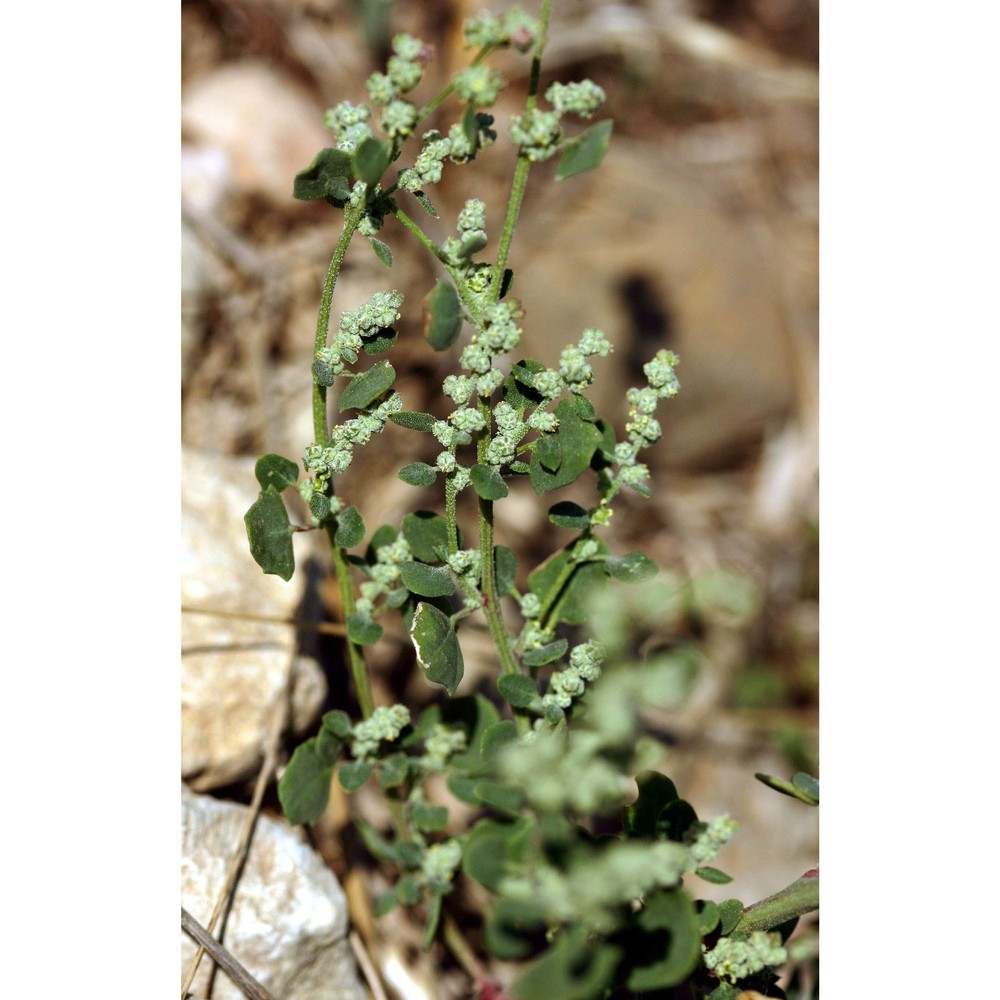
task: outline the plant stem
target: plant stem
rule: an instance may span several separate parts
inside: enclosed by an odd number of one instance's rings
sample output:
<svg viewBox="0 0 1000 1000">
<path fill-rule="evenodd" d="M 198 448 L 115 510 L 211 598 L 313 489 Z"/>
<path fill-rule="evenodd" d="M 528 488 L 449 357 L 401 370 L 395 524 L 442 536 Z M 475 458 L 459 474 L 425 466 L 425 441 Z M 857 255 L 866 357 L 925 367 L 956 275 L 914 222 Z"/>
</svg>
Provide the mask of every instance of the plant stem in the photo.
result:
<svg viewBox="0 0 1000 1000">
<path fill-rule="evenodd" d="M 364 656 L 360 645 L 346 637 L 346 645 L 350 672 L 361 712 L 365 719 L 370 717 L 374 708 L 372 691 L 365 665 Z M 345 623 L 356 608 L 354 589 L 349 566 L 344 549 L 337 545 L 334 539 L 336 527 L 329 523 L 327 528 L 335 572 L 340 590 L 343 614 Z"/>
<path fill-rule="evenodd" d="M 498 302 L 504 272 L 517 221 L 524 196 L 531 163 L 526 154 L 519 150 L 509 199 L 489 293 L 491 301 Z M 526 107 L 528 113 L 536 107 L 542 55 L 547 39 L 547 32 L 553 0 L 543 0 L 539 17 L 539 35 L 534 48 Z"/>
<path fill-rule="evenodd" d="M 327 346 L 332 300 L 337 279 L 349 244 L 363 216 L 364 208 L 354 211 L 346 209 L 343 230 L 331 260 L 324 283 L 317 323 L 314 347 L 314 355 Z M 315 442 L 321 446 L 326 446 L 327 440 L 326 387 L 313 383 L 313 422 Z"/>
<path fill-rule="evenodd" d="M 745 909 L 744 913 L 735 929 L 739 932 L 767 931 L 779 926 L 794 918 L 819 909 L 819 878 L 817 877 L 800 878 L 779 892 Z"/>
<path fill-rule="evenodd" d="M 417 121 L 413 129 L 429 115 L 454 92 L 456 86 L 453 80 L 433 98 L 419 109 L 417 113 Z M 481 48 L 469 65 L 470 68 L 479 65 L 496 47 L 494 45 Z"/>
</svg>

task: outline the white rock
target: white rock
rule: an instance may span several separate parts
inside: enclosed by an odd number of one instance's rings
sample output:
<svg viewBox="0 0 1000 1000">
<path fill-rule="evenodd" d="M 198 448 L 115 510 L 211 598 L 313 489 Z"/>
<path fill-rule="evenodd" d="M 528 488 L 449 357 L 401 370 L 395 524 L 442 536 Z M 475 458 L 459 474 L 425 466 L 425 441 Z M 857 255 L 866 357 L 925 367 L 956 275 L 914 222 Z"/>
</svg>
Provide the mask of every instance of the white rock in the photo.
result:
<svg viewBox="0 0 1000 1000">
<path fill-rule="evenodd" d="M 284 824 L 264 816 L 258 818 L 246 864 L 238 882 L 222 944 L 277 1000 L 365 1000 L 348 940 L 348 904 L 338 881 L 323 861 Z M 206 927 L 224 880 L 248 811 L 246 807 L 185 791 L 182 800 L 182 859 L 181 903 L 194 919 Z M 241 1000 L 242 994 L 221 970 L 217 974 L 212 1000 Z M 211 961 L 205 956 L 190 989 L 197 996 L 205 996 Z M 185 975 L 196 951 L 195 943 L 182 932 L 181 976 Z"/>
<path fill-rule="evenodd" d="M 285 693 L 289 669 L 296 670 L 292 696 L 292 729 L 302 735 L 316 722 L 326 694 L 326 680 L 313 660 L 295 656 L 295 632 L 291 626 L 187 613 L 182 616 L 181 692 L 182 777 L 198 792 L 219 787 L 253 775 L 262 758 L 262 749 Z M 251 461 L 182 450 L 182 602 L 186 607 L 288 618 L 293 617 L 304 592 L 304 574 L 296 574 L 289 583 L 262 573 L 250 555 L 242 516 L 259 494 Z"/>
</svg>

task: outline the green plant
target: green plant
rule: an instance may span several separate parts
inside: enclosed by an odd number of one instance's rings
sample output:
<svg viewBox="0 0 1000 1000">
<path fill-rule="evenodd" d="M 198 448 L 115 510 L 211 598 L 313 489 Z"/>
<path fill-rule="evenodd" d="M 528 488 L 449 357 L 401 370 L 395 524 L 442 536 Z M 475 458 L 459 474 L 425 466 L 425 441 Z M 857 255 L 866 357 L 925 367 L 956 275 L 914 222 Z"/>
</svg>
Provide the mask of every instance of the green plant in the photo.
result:
<svg viewBox="0 0 1000 1000">
<path fill-rule="evenodd" d="M 568 1000 L 656 992 L 686 984 L 689 994 L 727 1000 L 746 987 L 772 990 L 791 920 L 816 906 L 816 879 L 756 911 L 733 899 L 719 905 L 694 899 L 682 883 L 687 874 L 720 884 L 730 878 L 710 864 L 736 828 L 726 816 L 703 823 L 667 777 L 651 769 L 659 754 L 643 733 L 639 705 L 679 703 L 697 664 L 694 650 L 673 650 L 630 667 L 619 624 L 639 627 L 655 615 L 655 602 L 622 602 L 601 593 L 609 580 L 641 584 L 658 571 L 643 552 L 613 555 L 600 535 L 623 488 L 649 497 L 648 472 L 638 455 L 661 436 L 656 406 L 678 392 L 677 357 L 663 349 L 644 367 L 647 385 L 628 389 L 629 415 L 622 440 L 585 396 L 595 376 L 591 361 L 612 351 L 603 332 L 589 328 L 561 352 L 557 369 L 530 358 L 509 361 L 521 342 L 521 313 L 507 261 L 532 164 L 558 156 L 558 180 L 598 167 L 610 143 L 611 121 L 599 121 L 570 139 L 563 130 L 566 116 L 592 118 L 605 96 L 591 81 L 549 85 L 540 103 L 540 68 L 552 0 L 543 0 L 537 19 L 517 9 L 501 17 L 480 14 L 465 27 L 476 56 L 440 93 L 420 106 L 407 97 L 420 83 L 429 50 L 410 35 L 396 35 L 385 73 L 374 73 L 365 84 L 384 138 L 375 137 L 371 107 L 343 101 L 326 114 L 337 140 L 294 179 L 296 198 L 325 201 L 344 216 L 342 230 L 323 286 L 312 367 L 314 440 L 304 451 L 305 479 L 294 461 L 267 454 L 255 466 L 261 494 L 245 516 L 251 552 L 264 572 L 292 577 L 294 528 L 281 494 L 296 488 L 312 514 L 312 529 L 326 531 L 346 621 L 346 651 L 361 719 L 338 710 L 325 714 L 319 732 L 296 749 L 278 786 L 282 805 L 292 823 L 314 822 L 325 809 L 333 776 L 349 793 L 376 779 L 393 813 L 394 838 L 356 821 L 371 855 L 397 869 L 397 881 L 374 905 L 378 914 L 398 905 L 424 907 L 427 947 L 439 932 L 443 903 L 461 870 L 496 895 L 483 927 L 483 946 L 495 958 L 529 963 L 510 990 L 522 1000 L 555 996 Z M 405 409 L 389 359 L 404 297 L 388 289 L 331 325 L 333 292 L 349 246 L 357 235 L 391 268 L 393 251 L 377 236 L 387 215 L 395 217 L 439 262 L 445 274 L 424 299 L 426 340 L 434 350 L 446 351 L 471 327 L 458 364 L 441 388 L 454 407 L 447 420 Z M 459 215 L 455 233 L 437 244 L 407 212 L 408 201 L 439 218 L 428 193 L 448 165 L 470 163 L 497 139 L 488 109 L 506 82 L 485 60 L 499 48 L 514 48 L 533 60 L 526 104 L 509 129 L 518 154 L 494 261 L 479 259 L 489 243 L 485 203 L 471 198 Z M 418 510 L 369 534 L 360 510 L 336 492 L 336 480 L 388 421 L 437 439 L 435 463 L 412 462 L 397 473 L 408 485 L 443 487 L 441 512 Z M 542 497 L 590 475 L 597 495 L 589 509 L 564 499 L 549 507 L 548 521 L 572 535 L 549 557 L 522 578 L 514 553 L 494 538 L 494 507 L 520 478 Z M 414 718 L 405 704 L 375 707 L 364 652 L 384 634 L 380 618 L 401 614 L 423 674 L 450 696 Z M 459 623 L 477 612 L 485 617 L 497 656 L 496 696 L 453 697 L 464 673 Z M 427 797 L 427 778 L 444 773 L 452 795 L 482 811 L 468 831 L 450 831 L 448 809 Z M 476 497 L 475 545 L 463 545 L 457 499 L 467 489 Z M 462 110 L 447 132 L 418 130 L 450 96 Z M 597 600 L 609 629 L 585 639 L 577 631 L 592 615 Z M 329 427 L 328 394 L 336 386 L 339 423 Z M 792 793 L 811 802 L 814 788 L 796 779 Z M 412 163 L 390 171 L 414 145 Z"/>
</svg>

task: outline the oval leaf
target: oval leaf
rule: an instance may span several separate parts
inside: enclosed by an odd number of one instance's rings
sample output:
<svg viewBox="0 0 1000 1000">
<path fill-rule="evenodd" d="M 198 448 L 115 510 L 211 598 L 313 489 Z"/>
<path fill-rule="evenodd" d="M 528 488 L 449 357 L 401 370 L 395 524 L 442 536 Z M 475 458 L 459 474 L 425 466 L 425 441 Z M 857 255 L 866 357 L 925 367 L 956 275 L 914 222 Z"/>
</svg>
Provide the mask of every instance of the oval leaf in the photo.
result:
<svg viewBox="0 0 1000 1000">
<path fill-rule="evenodd" d="M 448 551 L 448 525 L 446 519 L 435 513 L 427 511 L 418 511 L 404 517 L 402 525 L 402 534 L 409 545 L 415 560 L 428 563 L 444 560 Z"/>
<path fill-rule="evenodd" d="M 597 123 L 584 131 L 579 137 L 565 143 L 556 175 L 556 180 L 563 180 L 594 168 L 599 165 L 608 151 L 613 124 L 612 120 L 608 119 Z"/>
<path fill-rule="evenodd" d="M 284 504 L 279 494 L 272 492 L 263 492 L 250 508 L 244 518 L 251 554 L 264 573 L 277 575 L 287 582 L 294 573 L 294 553 L 291 539 L 293 532 Z"/>
<path fill-rule="evenodd" d="M 604 565 L 607 573 L 616 579 L 626 583 L 637 583 L 646 581 L 657 574 L 658 568 L 652 560 L 642 552 L 634 552 L 620 557 L 611 557 L 606 560 Z"/>
<path fill-rule="evenodd" d="M 352 171 L 351 157 L 347 152 L 333 148 L 326 148 L 321 151 L 307 168 L 296 175 L 293 188 L 293 197 L 299 200 L 312 200 L 327 198 L 343 203 L 349 197 L 350 191 L 348 180 Z"/>
<path fill-rule="evenodd" d="M 519 708 L 526 708 L 539 697 L 535 681 L 531 678 L 522 674 L 504 674 L 498 679 L 497 686 L 502 697 L 514 707 Z"/>
<path fill-rule="evenodd" d="M 446 828 L 448 821 L 448 811 L 447 807 L 419 802 L 413 805 L 410 810 L 410 819 L 417 828 L 424 831 L 438 831 Z"/>
<path fill-rule="evenodd" d="M 391 144 L 387 142 L 381 142 L 371 137 L 367 137 L 361 141 L 353 152 L 352 159 L 353 172 L 356 177 L 372 187 L 379 181 L 389 166 L 391 154 Z"/>
<path fill-rule="evenodd" d="M 294 825 L 316 822 L 325 810 L 328 800 L 334 764 L 324 759 L 317 749 L 317 740 L 314 736 L 296 748 L 278 784 L 278 796 L 287 819 Z"/>
<path fill-rule="evenodd" d="M 412 192 L 413 194 L 424 209 L 431 217 L 436 219 L 440 217 L 436 209 L 424 192 L 421 191 Z"/>
<path fill-rule="evenodd" d="M 562 527 L 581 530 L 587 528 L 590 523 L 590 515 L 588 511 L 577 504 L 569 501 L 562 501 L 551 507 L 548 513 L 548 520 L 552 523 Z"/>
<path fill-rule="evenodd" d="M 455 592 L 455 583 L 448 570 L 443 567 L 434 567 L 418 562 L 402 562 L 399 567 L 400 575 L 403 585 L 413 593 L 426 597 L 438 597 L 449 596 Z"/>
<path fill-rule="evenodd" d="M 398 478 L 410 485 L 418 487 L 428 486 L 434 483 L 438 470 L 434 467 L 422 462 L 414 462 L 404 467 L 397 472 Z"/>
<path fill-rule="evenodd" d="M 568 641 L 563 638 L 528 651 L 523 655 L 523 662 L 527 665 L 533 667 L 541 666 L 558 660 L 564 655 L 568 648 Z"/>
<path fill-rule="evenodd" d="M 268 454 L 258 459 L 255 465 L 255 475 L 262 490 L 280 492 L 289 487 L 294 486 L 298 478 L 299 470 L 295 462 L 274 454 Z"/>
<path fill-rule="evenodd" d="M 348 792 L 354 792 L 363 786 L 372 772 L 372 765 L 365 761 L 353 761 L 340 766 L 338 775 L 341 786 Z"/>
<path fill-rule="evenodd" d="M 391 269 L 393 262 L 393 257 L 390 248 L 383 242 L 373 237 L 369 237 L 369 241 L 375 254 L 384 266 Z"/>
<path fill-rule="evenodd" d="M 346 624 L 348 638 L 353 642 L 362 645 L 373 645 L 381 638 L 384 631 L 382 626 L 361 612 L 354 612 L 347 617 Z"/>
<path fill-rule="evenodd" d="M 440 279 L 432 290 L 424 299 L 425 315 L 425 337 L 434 349 L 440 351 L 450 346 L 457 338 L 461 329 L 463 317 L 458 295 L 453 285 L 446 281 Z"/>
<path fill-rule="evenodd" d="M 379 361 L 367 371 L 355 377 L 346 387 L 341 395 L 338 406 L 338 412 L 342 413 L 349 408 L 360 409 L 365 408 L 389 389 L 396 377 L 396 373 L 389 361 Z"/>
<path fill-rule="evenodd" d="M 683 982 L 696 967 L 701 955 L 701 937 L 698 919 L 692 899 L 682 889 L 668 892 L 659 892 L 649 898 L 637 919 L 639 926 L 653 937 L 662 931 L 669 931 L 669 949 L 665 957 L 634 969 L 627 982 L 629 988 L 639 991 L 663 989 Z"/>
<path fill-rule="evenodd" d="M 696 869 L 694 874 L 698 876 L 707 882 L 719 885 L 726 884 L 733 881 L 733 877 L 716 868 L 708 866 L 703 866 Z"/>
<path fill-rule="evenodd" d="M 507 496 L 509 491 L 507 486 L 498 472 L 489 466 L 477 463 L 470 471 L 470 480 L 477 494 L 484 500 L 493 501 Z"/>
<path fill-rule="evenodd" d="M 430 432 L 437 420 L 432 414 L 413 411 L 404 411 L 390 414 L 390 420 L 400 426 L 424 432 Z"/>
<path fill-rule="evenodd" d="M 504 546 L 495 546 L 495 567 L 497 592 L 501 596 L 511 595 L 515 585 L 517 564 L 515 552 Z"/>
<path fill-rule="evenodd" d="M 363 518 L 355 506 L 351 506 L 337 514 L 337 527 L 334 538 L 335 544 L 342 548 L 350 548 L 356 546 L 364 539 L 365 529 Z"/>
<path fill-rule="evenodd" d="M 415 649 L 418 662 L 425 671 L 428 680 L 446 687 L 449 695 L 453 695 L 464 673 L 464 662 L 455 631 L 448 616 L 429 603 L 420 602 L 417 606 L 409 632 Z"/>
</svg>

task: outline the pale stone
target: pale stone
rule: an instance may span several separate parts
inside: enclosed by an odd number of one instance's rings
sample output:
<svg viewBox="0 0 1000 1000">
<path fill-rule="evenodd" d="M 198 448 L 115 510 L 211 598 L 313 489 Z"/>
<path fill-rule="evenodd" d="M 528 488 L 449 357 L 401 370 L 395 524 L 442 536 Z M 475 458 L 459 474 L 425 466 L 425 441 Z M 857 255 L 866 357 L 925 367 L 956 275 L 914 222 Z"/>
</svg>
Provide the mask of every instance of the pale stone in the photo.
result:
<svg viewBox="0 0 1000 1000">
<path fill-rule="evenodd" d="M 345 895 L 335 876 L 311 848 L 283 823 L 262 815 L 257 821 L 247 860 L 237 885 L 221 944 L 278 1000 L 365 1000 L 347 937 L 349 917 Z M 207 926 L 247 816 L 248 808 L 185 791 L 182 800 L 181 905 L 203 926 Z M 222 971 L 217 972 L 212 1000 L 241 1000 L 242 994 Z M 196 995 L 205 995 L 211 962 L 206 956 L 190 989 Z M 185 974 L 197 949 L 193 941 L 182 933 L 181 976 Z"/>
<path fill-rule="evenodd" d="M 286 695 L 289 670 L 295 671 L 292 693 L 292 729 L 302 735 L 316 722 L 326 694 L 326 681 L 314 660 L 295 655 L 295 632 L 292 626 L 187 612 L 182 617 L 181 696 L 182 777 L 200 792 L 252 776 L 262 759 L 262 749 Z M 291 619 L 303 597 L 304 574 L 297 574 L 289 584 L 274 576 L 265 576 L 250 555 L 242 516 L 259 495 L 251 461 L 182 450 L 182 604 L 189 608 Z"/>
</svg>

